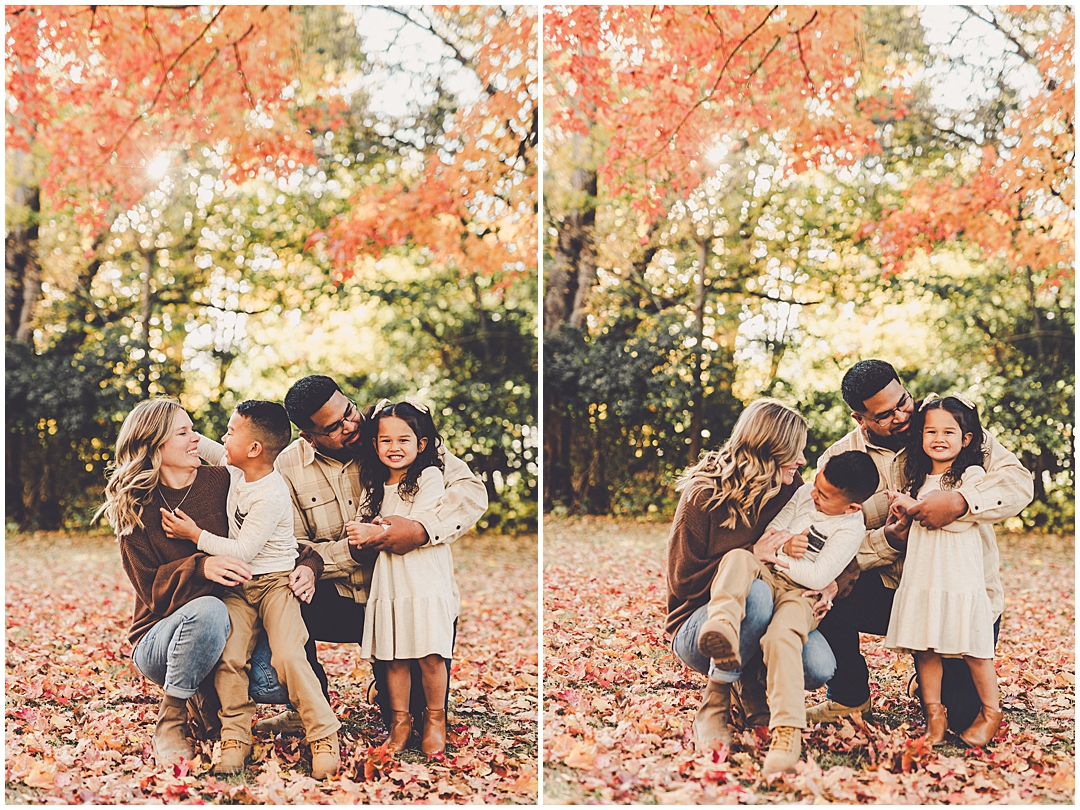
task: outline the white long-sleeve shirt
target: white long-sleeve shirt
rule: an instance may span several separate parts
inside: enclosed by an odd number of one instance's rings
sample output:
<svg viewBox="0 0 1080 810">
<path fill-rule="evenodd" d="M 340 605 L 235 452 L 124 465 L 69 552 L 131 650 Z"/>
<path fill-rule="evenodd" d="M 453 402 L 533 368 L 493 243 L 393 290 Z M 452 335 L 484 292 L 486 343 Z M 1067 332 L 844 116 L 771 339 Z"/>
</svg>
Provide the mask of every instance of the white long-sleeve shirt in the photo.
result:
<svg viewBox="0 0 1080 810">
<path fill-rule="evenodd" d="M 794 558 L 780 551 L 776 555 L 788 568 L 776 566 L 775 570 L 797 584 L 812 590 L 822 589 L 839 575 L 855 556 L 865 535 L 865 522 L 861 511 L 833 516 L 827 515 L 816 509 L 811 495 L 813 484 L 807 483 L 800 487 L 766 529 L 797 534 L 809 529 L 808 536 L 809 545 L 803 557 Z"/>
<path fill-rule="evenodd" d="M 247 481 L 243 470 L 226 464 L 231 479 L 227 502 L 229 522 L 229 537 L 222 537 L 203 530 L 198 538 L 198 550 L 217 556 L 228 556 L 240 559 L 249 565 L 253 574 L 291 571 L 298 555 L 298 545 L 293 533 L 293 511 L 289 489 L 283 477 L 276 470 L 254 482 Z M 226 456 L 223 445 L 201 436 L 199 446 L 199 456 L 215 465 L 223 464 Z"/>
</svg>

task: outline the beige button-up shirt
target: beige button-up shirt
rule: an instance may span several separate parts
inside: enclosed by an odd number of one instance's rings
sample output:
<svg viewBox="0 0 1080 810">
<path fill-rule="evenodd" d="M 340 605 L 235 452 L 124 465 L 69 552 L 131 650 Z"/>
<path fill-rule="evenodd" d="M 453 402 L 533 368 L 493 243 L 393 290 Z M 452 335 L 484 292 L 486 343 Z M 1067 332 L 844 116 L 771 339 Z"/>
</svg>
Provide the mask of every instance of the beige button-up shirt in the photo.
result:
<svg viewBox="0 0 1080 810">
<path fill-rule="evenodd" d="M 282 451 L 274 465 L 287 482 L 292 499 L 295 536 L 298 542 L 310 545 L 323 557 L 325 566 L 322 578 L 333 580 L 339 594 L 360 603 L 367 602 L 374 563 L 363 565 L 354 561 L 349 548 L 344 524 L 355 519 L 364 495 L 360 482 L 358 461 L 352 459 L 343 462 L 318 452 L 305 439 L 299 438 Z M 426 530 L 429 544 L 451 543 L 474 526 L 487 509 L 488 501 L 485 486 L 471 471 L 466 463 L 443 450 L 445 493 L 434 510 L 410 513 L 409 519 L 419 522 Z"/>
<path fill-rule="evenodd" d="M 999 556 L 993 524 L 998 521 L 1015 516 L 1031 502 L 1034 493 L 1032 475 L 1019 461 L 1015 455 L 999 443 L 989 432 L 984 430 L 985 475 L 970 484 L 963 484 L 956 491 L 963 495 L 968 505 L 968 512 L 962 517 L 977 524 L 982 538 L 984 574 L 993 614 L 1000 615 L 1004 607 L 1004 595 L 999 572 Z M 906 456 L 906 447 L 896 451 L 869 442 L 863 428 L 857 427 L 826 450 L 818 460 L 818 470 L 832 456 L 845 451 L 863 451 L 870 455 L 878 469 L 880 481 L 877 492 L 862 504 L 867 529 L 866 536 L 856 556 L 857 563 L 863 571 L 878 567 L 883 582 L 889 589 L 898 587 L 903 568 L 903 554 L 892 547 L 885 538 L 883 527 L 887 518 L 889 506 L 885 490 L 901 490 L 907 483 L 903 473 Z"/>
</svg>

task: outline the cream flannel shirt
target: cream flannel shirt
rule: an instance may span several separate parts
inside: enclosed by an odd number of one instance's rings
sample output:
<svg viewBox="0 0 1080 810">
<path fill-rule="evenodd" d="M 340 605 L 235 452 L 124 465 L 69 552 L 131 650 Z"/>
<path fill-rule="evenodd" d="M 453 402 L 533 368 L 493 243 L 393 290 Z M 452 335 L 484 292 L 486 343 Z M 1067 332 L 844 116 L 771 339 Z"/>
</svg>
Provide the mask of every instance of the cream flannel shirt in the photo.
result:
<svg viewBox="0 0 1080 810">
<path fill-rule="evenodd" d="M 311 545 L 323 558 L 325 566 L 322 578 L 333 580 L 339 594 L 360 603 L 367 601 L 374 564 L 361 565 L 354 560 L 349 550 L 345 524 L 355 519 L 364 496 L 359 477 L 359 463 L 355 460 L 342 462 L 318 452 L 305 439 L 297 438 L 278 457 L 274 465 L 288 483 L 293 505 L 294 534 L 298 542 Z M 434 510 L 412 513 L 407 517 L 422 524 L 428 534 L 428 544 L 451 543 L 474 526 L 487 509 L 487 493 L 483 482 L 473 475 L 467 464 L 444 450 L 441 455 L 445 465 L 444 475 L 446 491 Z"/>
<path fill-rule="evenodd" d="M 992 611 L 999 616 L 1004 608 L 1004 596 L 1000 578 L 999 557 L 993 523 L 1016 515 L 1031 502 L 1034 493 L 1032 474 L 1024 468 L 1015 455 L 999 443 L 989 432 L 984 430 L 984 443 L 986 475 L 955 490 L 965 497 L 969 510 L 963 517 L 976 523 L 982 539 L 984 574 Z M 883 527 L 887 517 L 889 505 L 885 489 L 900 490 L 907 484 L 903 474 L 907 448 L 895 451 L 870 443 L 862 427 L 857 427 L 824 452 L 817 462 L 819 471 L 830 457 L 845 451 L 863 451 L 871 456 L 879 473 L 880 480 L 877 492 L 862 504 L 867 530 L 865 538 L 855 558 L 862 571 L 879 567 L 883 584 L 892 589 L 898 587 L 903 568 L 903 554 L 888 544 Z"/>
</svg>

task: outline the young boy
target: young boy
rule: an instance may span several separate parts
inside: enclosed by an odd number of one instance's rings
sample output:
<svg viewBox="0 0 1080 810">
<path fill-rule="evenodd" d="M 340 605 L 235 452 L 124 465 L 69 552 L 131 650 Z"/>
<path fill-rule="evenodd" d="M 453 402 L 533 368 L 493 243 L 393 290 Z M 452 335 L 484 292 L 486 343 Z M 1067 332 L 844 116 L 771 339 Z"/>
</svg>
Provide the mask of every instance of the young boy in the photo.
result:
<svg viewBox="0 0 1080 810">
<path fill-rule="evenodd" d="M 771 587 L 775 611 L 761 643 L 767 672 L 766 690 L 770 709 L 771 745 L 762 769 L 764 775 L 793 770 L 801 751 L 801 729 L 806 726 L 803 680 L 802 650 L 808 634 L 816 628 L 820 617 L 814 616 L 815 597 L 802 596 L 806 590 L 817 591 L 827 586 L 854 558 L 866 533 L 860 504 L 875 492 L 880 477 L 869 454 L 852 450 L 831 458 L 812 482 L 802 485 L 766 529 L 781 533 L 772 539 L 778 544 L 792 542 L 806 550 L 798 559 L 779 551 L 765 564 L 746 549 L 731 550 L 723 557 L 712 582 L 708 616 L 699 635 L 699 650 L 712 658 L 710 677 L 722 692 L 730 692 L 730 671 L 741 667 L 738 630 L 745 614 L 745 602 L 753 580 L 761 579 Z"/>
<path fill-rule="evenodd" d="M 232 627 L 214 679 L 221 705 L 221 755 L 214 773 L 224 774 L 240 772 L 251 752 L 251 724 L 256 706 L 249 696 L 248 662 L 255 644 L 254 629 L 260 619 L 272 651 L 272 663 L 302 719 L 312 753 L 312 775 L 319 780 L 337 773 L 339 762 L 338 722 L 304 653 L 308 635 L 297 596 L 290 589 L 290 577 L 299 548 L 293 533 L 292 503 L 286 483 L 274 467 L 275 459 L 291 439 L 291 426 L 285 408 L 278 403 L 250 400 L 240 403 L 230 418 L 223 445 L 201 436 L 198 455 L 214 464 L 225 462 L 232 477 L 227 504 L 230 526 L 228 539 L 202 530 L 178 508 L 174 514 L 162 509 L 163 527 L 170 536 L 187 538 L 208 554 L 237 557 L 247 563 L 254 574 L 249 581 L 230 588 L 224 598 Z"/>
</svg>

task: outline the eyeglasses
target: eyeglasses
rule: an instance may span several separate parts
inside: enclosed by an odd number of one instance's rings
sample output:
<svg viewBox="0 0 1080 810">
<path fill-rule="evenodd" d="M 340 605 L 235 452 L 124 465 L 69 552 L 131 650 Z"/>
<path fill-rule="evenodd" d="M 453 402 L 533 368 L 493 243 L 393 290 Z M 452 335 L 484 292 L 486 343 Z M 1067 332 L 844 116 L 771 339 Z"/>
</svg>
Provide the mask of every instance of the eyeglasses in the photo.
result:
<svg viewBox="0 0 1080 810">
<path fill-rule="evenodd" d="M 347 406 L 346 410 L 341 419 L 336 421 L 330 425 L 323 431 L 310 430 L 305 432 L 312 434 L 324 436 L 329 438 L 333 438 L 343 430 L 346 421 L 355 423 L 361 421 L 363 417 L 361 413 L 353 401 L 349 400 Z"/>
<path fill-rule="evenodd" d="M 944 397 L 940 397 L 937 393 L 929 393 L 923 400 L 919 407 L 920 412 L 924 410 L 930 403 L 936 400 L 947 398 L 952 398 L 957 400 L 970 409 L 976 409 L 975 403 L 968 399 L 955 394 L 949 394 Z"/>
<path fill-rule="evenodd" d="M 867 414 L 860 414 L 861 417 L 874 422 L 879 426 L 884 427 L 891 423 L 896 417 L 898 412 L 906 410 L 913 402 L 911 395 L 905 390 L 903 395 L 894 408 L 886 411 L 875 417 L 870 416 Z"/>
<path fill-rule="evenodd" d="M 424 404 L 410 397 L 406 396 L 402 401 L 412 406 L 422 413 L 427 414 L 430 412 L 428 407 Z M 382 398 L 377 403 L 373 411 L 373 415 L 378 413 L 388 406 L 395 404 L 390 398 Z"/>
</svg>

